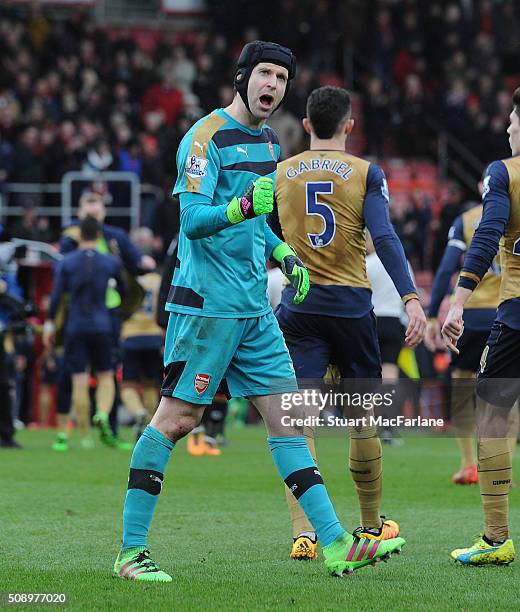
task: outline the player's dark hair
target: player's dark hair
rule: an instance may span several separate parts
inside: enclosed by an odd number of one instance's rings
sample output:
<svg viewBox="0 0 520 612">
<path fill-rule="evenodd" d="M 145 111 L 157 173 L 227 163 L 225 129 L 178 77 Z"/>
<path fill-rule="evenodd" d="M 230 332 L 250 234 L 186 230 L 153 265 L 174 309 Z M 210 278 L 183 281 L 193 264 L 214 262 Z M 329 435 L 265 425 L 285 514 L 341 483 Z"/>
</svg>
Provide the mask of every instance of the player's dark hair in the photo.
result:
<svg viewBox="0 0 520 612">
<path fill-rule="evenodd" d="M 520 117 L 520 87 L 516 88 L 513 94 L 512 99 L 514 109 L 517 115 Z"/>
<path fill-rule="evenodd" d="M 307 101 L 307 117 L 311 123 L 313 130 L 318 138 L 323 139 L 332 138 L 337 131 L 339 127 L 346 119 L 350 117 L 351 109 L 351 101 L 349 93 L 344 88 L 329 86 L 325 86 L 312 91 Z"/>
<path fill-rule="evenodd" d="M 97 239 L 99 235 L 100 230 L 100 226 L 98 221 L 94 217 L 90 216 L 86 216 L 81 222 L 80 227 L 81 239 L 85 241 L 93 241 Z"/>
</svg>

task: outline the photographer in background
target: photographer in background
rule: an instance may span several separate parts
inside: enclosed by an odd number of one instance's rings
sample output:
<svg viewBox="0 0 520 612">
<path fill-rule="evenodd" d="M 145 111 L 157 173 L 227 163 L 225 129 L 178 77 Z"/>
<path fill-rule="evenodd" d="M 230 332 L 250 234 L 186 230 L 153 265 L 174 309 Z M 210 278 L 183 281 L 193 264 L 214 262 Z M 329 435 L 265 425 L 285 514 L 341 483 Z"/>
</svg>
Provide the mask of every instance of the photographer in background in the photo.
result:
<svg viewBox="0 0 520 612">
<path fill-rule="evenodd" d="M 0 223 L 0 399 L 0 448 L 22 448 L 14 439 L 15 430 L 13 422 L 12 405 L 9 378 L 8 360 L 5 348 L 6 334 L 10 319 L 25 311 L 21 297 L 22 293 L 16 279 L 16 265 L 14 261 L 15 249 L 13 245 L 8 242 L 8 236 Z"/>
</svg>

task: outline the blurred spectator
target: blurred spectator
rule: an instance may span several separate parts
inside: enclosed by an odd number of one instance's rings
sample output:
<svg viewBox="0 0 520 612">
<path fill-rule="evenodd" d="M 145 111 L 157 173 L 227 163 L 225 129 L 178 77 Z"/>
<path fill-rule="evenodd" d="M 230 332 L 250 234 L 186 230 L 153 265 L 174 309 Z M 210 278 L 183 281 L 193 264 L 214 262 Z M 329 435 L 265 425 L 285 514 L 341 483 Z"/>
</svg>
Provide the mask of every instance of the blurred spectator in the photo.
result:
<svg viewBox="0 0 520 612">
<path fill-rule="evenodd" d="M 131 56 L 131 66 L 132 82 L 131 80 L 132 92 L 137 100 L 141 101 L 145 92 L 154 80 L 154 67 L 152 59 L 140 50 L 136 49 Z"/>
<path fill-rule="evenodd" d="M 6 140 L 2 136 L 0 131 L 0 197 L 3 192 L 5 183 L 9 179 L 13 166 L 13 149 L 11 144 Z"/>
<path fill-rule="evenodd" d="M 133 100 L 131 96 L 129 87 L 127 83 L 120 81 L 115 84 L 112 91 L 112 97 L 111 112 L 121 113 L 131 125 L 136 125 L 138 118 L 138 105 Z"/>
<path fill-rule="evenodd" d="M 173 64 L 168 66 L 168 70 L 172 72 L 172 81 L 182 92 L 186 92 L 188 93 L 192 91 L 193 82 L 195 81 L 197 69 L 195 63 L 189 58 L 185 47 L 181 46 L 175 46 L 173 54 Z"/>
<path fill-rule="evenodd" d="M 518 51 L 520 47 L 520 17 L 518 9 L 518 4 L 511 0 L 507 0 L 494 6 L 493 32 L 496 43 L 497 51 L 501 58 L 504 71 L 507 74 L 518 72 Z"/>
<path fill-rule="evenodd" d="M 84 141 L 71 120 L 67 119 L 62 122 L 59 126 L 58 131 L 50 145 L 46 148 L 44 157 L 46 166 L 46 174 L 48 182 L 60 182 L 64 174 L 69 171 L 79 170 L 85 157 Z"/>
<path fill-rule="evenodd" d="M 463 192 L 458 184 L 452 182 L 446 186 L 441 195 L 442 202 L 442 206 L 434 239 L 432 254 L 432 268 L 435 273 L 442 257 L 447 241 L 448 232 L 455 219 L 463 210 Z"/>
<path fill-rule="evenodd" d="M 8 360 L 5 348 L 5 341 L 6 331 L 13 309 L 12 304 L 21 304 L 22 291 L 16 280 L 16 265 L 12 263 L 14 250 L 7 241 L 9 239 L 2 225 L 0 225 L 0 398 L 0 448 L 21 448 L 14 438 L 15 432 L 13 416 L 9 375 Z"/>
<path fill-rule="evenodd" d="M 401 221 L 400 235 L 407 257 L 410 261 L 413 269 L 420 270 L 425 269 L 425 246 L 427 242 L 431 217 L 431 201 L 419 190 L 415 190 L 410 199 L 411 204 Z"/>
<path fill-rule="evenodd" d="M 37 128 L 29 125 L 23 132 L 14 150 L 13 157 L 13 170 L 11 176 L 11 181 L 22 183 L 42 183 L 45 179 L 45 170 L 40 139 L 40 134 Z M 17 199 L 18 203 L 22 205 L 25 198 L 23 193 Z M 38 204 L 41 198 L 36 198 Z"/>
<path fill-rule="evenodd" d="M 381 78 L 374 76 L 369 79 L 367 90 L 364 98 L 363 113 L 363 117 L 365 124 L 365 132 L 367 140 L 367 154 L 382 157 L 383 155 L 385 139 L 389 124 L 389 99 L 388 94 L 384 92 L 383 82 Z"/>
<path fill-rule="evenodd" d="M 118 81 L 126 85 L 132 80 L 132 70 L 129 57 L 127 53 L 123 50 L 118 50 L 115 56 L 115 65 L 113 71 L 112 78 L 116 81 Z"/>
<path fill-rule="evenodd" d="M 32 4 L 30 17 L 29 17 L 27 25 L 27 34 L 32 45 L 37 51 L 41 51 L 44 44 L 49 33 L 50 25 L 39 3 L 36 2 Z"/>
<path fill-rule="evenodd" d="M 62 119 L 66 120 L 67 119 L 72 120 L 76 119 L 79 111 L 79 105 L 76 93 L 69 88 L 65 88 L 62 93 L 60 102 L 61 106 L 61 113 Z"/>
<path fill-rule="evenodd" d="M 460 78 L 455 78 L 446 92 L 444 99 L 444 122 L 447 128 L 453 133 L 460 138 L 464 137 L 470 129 L 467 113 L 469 92 L 464 80 Z"/>
<path fill-rule="evenodd" d="M 381 78 L 386 78 L 390 72 L 396 44 L 396 33 L 392 26 L 391 14 L 389 9 L 385 8 L 381 8 L 377 13 L 375 19 L 375 30 L 371 38 L 373 42 L 372 46 L 373 52 L 373 72 Z"/>
<path fill-rule="evenodd" d="M 338 3 L 327 0 L 317 0 L 313 8 L 309 21 L 309 27 L 313 34 L 314 39 L 317 43 L 312 55 L 312 68 L 316 73 L 327 72 L 333 72 L 335 67 L 336 50 L 338 49 L 340 38 L 342 34 L 342 29 L 336 27 L 338 19 L 337 11 Z"/>
<path fill-rule="evenodd" d="M 0 92 L 0 131 L 5 139 L 9 140 L 11 146 L 14 146 L 16 138 L 18 125 L 21 118 L 21 111 L 20 106 L 14 96 L 12 91 L 6 90 Z"/>
<path fill-rule="evenodd" d="M 152 228 L 162 248 L 162 255 L 164 256 L 168 247 L 172 241 L 179 233 L 180 217 L 180 205 L 178 197 L 171 196 L 158 205 L 156 210 L 154 227 Z"/>
<path fill-rule="evenodd" d="M 163 66 L 163 74 L 161 83 L 153 85 L 145 92 L 142 103 L 141 114 L 142 119 L 149 111 L 155 111 L 162 114 L 166 127 L 172 127 L 183 110 L 183 97 L 181 91 L 176 86 L 175 77 L 170 68 L 167 64 Z"/>
<path fill-rule="evenodd" d="M 33 348 L 33 332 L 31 326 L 25 326 L 26 314 L 26 298 L 20 277 L 18 264 L 19 258 L 22 254 L 10 239 L 10 233 L 0 224 L 0 399 L 0 446 L 4 446 L 7 441 L 7 447 L 13 447 L 8 443 L 13 440 L 12 416 L 27 423 L 31 420 L 31 403 L 32 391 L 31 376 L 35 360 Z M 11 373 L 7 371 L 4 348 L 5 332 L 10 330 L 12 363 L 14 367 L 14 378 L 16 390 L 14 411 L 12 411 L 10 384 Z"/>
<path fill-rule="evenodd" d="M 222 84 L 218 89 L 218 103 L 220 107 L 224 107 L 228 106 L 231 102 L 234 96 L 234 91 L 232 87 L 227 84 Z"/>
<path fill-rule="evenodd" d="M 142 158 L 141 179 L 145 192 L 142 197 L 142 220 L 144 225 L 152 229 L 155 227 L 155 221 L 158 202 L 157 192 L 161 193 L 161 190 L 164 184 L 164 171 L 159 146 L 159 142 L 157 138 L 151 135 L 142 135 L 141 141 L 143 154 Z M 160 197 L 160 202 L 164 199 Z M 151 193 L 146 192 L 147 189 Z"/>
<path fill-rule="evenodd" d="M 127 146 L 120 149 L 118 159 L 118 170 L 128 172 L 136 174 L 140 179 L 142 174 L 142 157 L 141 146 L 137 140 L 130 140 L 127 144 Z"/>
<path fill-rule="evenodd" d="M 22 113 L 26 113 L 33 99 L 33 93 L 30 73 L 26 71 L 21 71 L 16 78 L 16 84 L 13 90 L 15 97 L 19 104 Z"/>
<path fill-rule="evenodd" d="M 402 151 L 406 156 L 419 157 L 424 154 L 424 150 L 425 144 L 428 140 L 428 128 L 426 124 L 427 119 L 425 99 L 422 84 L 418 76 L 414 74 L 410 74 L 406 77 L 404 89 L 400 103 L 401 114 L 400 119 L 402 126 L 400 132 L 400 138 L 402 142 Z"/>
<path fill-rule="evenodd" d="M 82 168 L 83 172 L 93 175 L 99 172 L 107 171 L 112 169 L 114 161 L 109 143 L 104 139 L 100 138 L 94 142 L 87 152 L 87 157 Z"/>
<path fill-rule="evenodd" d="M 193 85 L 193 92 L 197 95 L 202 108 L 207 109 L 218 106 L 219 103 L 216 98 L 215 92 L 218 88 L 218 84 L 213 57 L 208 53 L 203 53 L 198 57 L 196 75 Z"/>
<path fill-rule="evenodd" d="M 306 106 L 308 95 L 317 85 L 314 73 L 307 67 L 303 65 L 299 65 L 295 78 L 291 84 L 286 100 L 283 107 L 298 119 L 303 119 L 306 115 Z"/>
<path fill-rule="evenodd" d="M 11 231 L 12 237 L 28 240 L 47 242 L 51 242 L 53 237 L 50 229 L 48 217 L 40 217 L 37 210 L 33 205 L 29 203 L 24 208 L 22 215 L 15 223 Z"/>
<path fill-rule="evenodd" d="M 491 36 L 488 33 L 480 32 L 477 37 L 472 52 L 472 64 L 477 75 L 478 74 L 494 74 L 498 63 L 499 66 L 499 60 L 495 53 L 494 42 Z M 458 50 L 457 55 L 463 54 Z"/>
<path fill-rule="evenodd" d="M 282 106 L 269 119 L 269 125 L 276 133 L 278 137 L 281 149 L 281 159 L 285 159 L 299 153 L 302 149 L 302 142 L 305 135 L 301 121 L 295 117 Z"/>
</svg>

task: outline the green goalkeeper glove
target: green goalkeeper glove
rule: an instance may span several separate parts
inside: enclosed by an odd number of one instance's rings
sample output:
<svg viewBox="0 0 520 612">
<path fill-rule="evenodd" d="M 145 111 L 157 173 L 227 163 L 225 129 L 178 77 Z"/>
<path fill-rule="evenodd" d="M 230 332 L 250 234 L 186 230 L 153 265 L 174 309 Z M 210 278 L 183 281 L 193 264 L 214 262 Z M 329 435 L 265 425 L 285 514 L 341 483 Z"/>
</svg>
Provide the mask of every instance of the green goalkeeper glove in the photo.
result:
<svg viewBox="0 0 520 612">
<path fill-rule="evenodd" d="M 250 185 L 246 191 L 240 198 L 234 197 L 229 203 L 226 210 L 226 214 L 229 221 L 233 224 L 239 223 L 247 219 L 251 219 L 263 214 L 267 214 L 272 212 L 274 199 L 273 188 L 273 180 L 268 177 L 260 177 Z"/>
<path fill-rule="evenodd" d="M 291 246 L 286 243 L 281 243 L 272 251 L 272 258 L 279 262 L 281 270 L 291 283 L 296 290 L 296 294 L 293 300 L 295 304 L 301 303 L 305 298 L 310 288 L 310 283 L 308 271 Z"/>
</svg>

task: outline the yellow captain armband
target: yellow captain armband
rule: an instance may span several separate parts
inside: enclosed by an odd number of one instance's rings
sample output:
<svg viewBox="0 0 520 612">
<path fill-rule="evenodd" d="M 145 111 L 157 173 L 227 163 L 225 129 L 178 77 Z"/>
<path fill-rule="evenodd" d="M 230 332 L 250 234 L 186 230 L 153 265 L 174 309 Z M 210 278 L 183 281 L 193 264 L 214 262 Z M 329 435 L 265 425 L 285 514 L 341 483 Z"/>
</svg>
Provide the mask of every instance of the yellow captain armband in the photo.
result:
<svg viewBox="0 0 520 612">
<path fill-rule="evenodd" d="M 465 278 L 466 278 L 475 282 L 478 284 L 480 283 L 481 279 L 479 276 L 471 272 L 462 271 L 460 274 L 460 277 Z"/>
<path fill-rule="evenodd" d="M 415 293 L 410 293 L 405 295 L 401 298 L 403 303 L 404 304 L 405 304 L 409 301 L 414 299 L 419 300 L 419 298 L 417 294 Z"/>
</svg>

